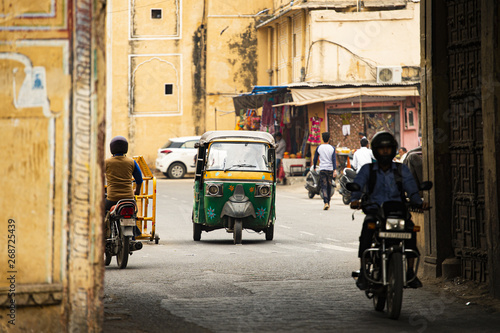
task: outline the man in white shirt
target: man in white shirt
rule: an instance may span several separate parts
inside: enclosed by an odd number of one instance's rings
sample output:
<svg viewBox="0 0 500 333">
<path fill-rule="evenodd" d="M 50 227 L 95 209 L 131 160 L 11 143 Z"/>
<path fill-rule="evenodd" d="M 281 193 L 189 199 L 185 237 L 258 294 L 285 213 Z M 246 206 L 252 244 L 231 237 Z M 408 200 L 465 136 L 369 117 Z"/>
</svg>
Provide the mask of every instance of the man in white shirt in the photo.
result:
<svg viewBox="0 0 500 333">
<path fill-rule="evenodd" d="M 330 206 L 330 202 L 332 187 L 332 182 L 336 172 L 336 163 L 335 148 L 328 143 L 330 138 L 330 133 L 325 131 L 322 135 L 323 143 L 316 149 L 313 161 L 313 168 L 316 169 L 316 165 L 319 158 L 319 163 L 320 177 L 319 181 L 321 185 L 321 190 L 323 195 L 324 205 L 324 210 L 328 210 Z"/>
<path fill-rule="evenodd" d="M 366 164 L 372 163 L 372 159 L 374 159 L 373 155 L 372 150 L 367 147 L 368 145 L 368 141 L 366 138 L 362 138 L 360 141 L 361 148 L 357 150 L 354 154 L 352 163 L 351 164 L 352 168 L 358 173 L 362 166 Z"/>
</svg>

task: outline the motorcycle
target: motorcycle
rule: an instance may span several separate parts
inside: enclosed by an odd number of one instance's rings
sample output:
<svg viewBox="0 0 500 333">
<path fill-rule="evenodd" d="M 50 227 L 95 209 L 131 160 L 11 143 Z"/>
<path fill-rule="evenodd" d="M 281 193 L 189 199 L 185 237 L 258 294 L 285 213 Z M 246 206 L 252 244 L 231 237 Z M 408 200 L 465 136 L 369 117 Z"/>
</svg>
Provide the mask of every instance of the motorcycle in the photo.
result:
<svg viewBox="0 0 500 333">
<path fill-rule="evenodd" d="M 349 205 L 351 198 L 351 191 L 349 191 L 346 187 L 347 184 L 353 182 L 355 177 L 356 177 L 356 172 L 354 169 L 350 168 L 344 168 L 342 172 L 342 175 L 339 180 L 340 189 L 339 192 L 342 196 L 342 200 L 345 205 Z"/>
<path fill-rule="evenodd" d="M 116 256 L 117 264 L 120 269 L 126 268 L 128 261 L 129 254 L 131 255 L 133 250 L 134 251 L 142 249 L 143 243 L 133 239 L 136 226 L 137 212 L 137 206 L 134 199 L 124 199 L 117 202 L 106 215 L 106 227 L 109 231 L 109 235 L 106 235 L 105 250 L 105 265 L 108 266 L 111 262 L 113 256 Z"/>
<path fill-rule="evenodd" d="M 373 304 L 376 311 L 383 311 L 387 302 L 387 316 L 392 319 L 398 319 L 401 311 L 403 294 L 403 289 L 416 278 L 420 259 L 419 254 L 414 250 L 405 248 L 405 240 L 411 239 L 413 232 L 417 232 L 421 229 L 411 223 L 411 216 L 406 203 L 398 201 L 389 201 L 380 206 L 366 200 L 366 195 L 361 202 L 361 208 L 365 214 L 374 214 L 373 206 L 377 207 L 375 215 L 376 222 L 368 226 L 375 229 L 372 246 L 364 251 L 361 258 L 362 273 L 368 282 L 368 287 L 365 291 L 367 297 L 373 300 Z M 408 255 L 414 256 L 417 260 L 413 278 L 407 280 L 406 272 Z M 346 188 L 351 192 L 362 190 L 357 183 L 349 183 Z M 423 182 L 419 190 L 430 190 L 433 182 Z M 356 280 L 360 275 L 360 271 L 354 271 L 351 276 Z"/>
<path fill-rule="evenodd" d="M 311 200 L 315 195 L 319 195 L 323 200 L 323 194 L 321 190 L 321 186 L 319 180 L 319 176 L 320 176 L 319 172 L 313 169 L 310 169 L 306 175 L 306 182 L 305 187 L 308 191 L 308 196 Z M 331 194 L 330 196 L 332 197 L 335 191 L 336 186 L 335 182 L 335 178 L 332 179 L 332 184 L 330 184 L 331 188 Z"/>
</svg>

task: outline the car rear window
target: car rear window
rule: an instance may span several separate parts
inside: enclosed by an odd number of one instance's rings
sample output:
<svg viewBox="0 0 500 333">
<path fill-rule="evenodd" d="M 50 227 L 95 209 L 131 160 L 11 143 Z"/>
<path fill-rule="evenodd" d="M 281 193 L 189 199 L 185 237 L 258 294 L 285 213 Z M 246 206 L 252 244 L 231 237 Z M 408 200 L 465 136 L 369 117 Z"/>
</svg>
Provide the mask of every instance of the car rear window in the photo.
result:
<svg viewBox="0 0 500 333">
<path fill-rule="evenodd" d="M 165 145 L 160 148 L 180 148 L 182 146 L 183 142 L 179 142 L 171 141 L 169 139 Z"/>
</svg>

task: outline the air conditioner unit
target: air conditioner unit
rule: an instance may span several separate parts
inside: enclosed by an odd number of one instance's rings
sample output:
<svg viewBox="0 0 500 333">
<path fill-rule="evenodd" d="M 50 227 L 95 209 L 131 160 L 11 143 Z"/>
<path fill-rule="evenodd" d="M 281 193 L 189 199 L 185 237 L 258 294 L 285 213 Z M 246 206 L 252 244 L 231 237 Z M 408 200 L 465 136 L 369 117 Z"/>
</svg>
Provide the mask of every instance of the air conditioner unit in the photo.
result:
<svg viewBox="0 0 500 333">
<path fill-rule="evenodd" d="M 402 67 L 400 66 L 377 66 L 377 83 L 386 84 L 388 84 L 401 83 L 402 77 Z"/>
</svg>

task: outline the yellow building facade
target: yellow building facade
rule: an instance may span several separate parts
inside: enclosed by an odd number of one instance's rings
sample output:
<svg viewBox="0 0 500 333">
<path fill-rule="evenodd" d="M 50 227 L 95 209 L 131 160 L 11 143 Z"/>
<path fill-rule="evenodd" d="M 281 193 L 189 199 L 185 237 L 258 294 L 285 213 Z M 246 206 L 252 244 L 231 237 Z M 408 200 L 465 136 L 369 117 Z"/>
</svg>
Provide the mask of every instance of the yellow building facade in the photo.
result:
<svg viewBox="0 0 500 333">
<path fill-rule="evenodd" d="M 210 0 L 169 0 L 160 2 L 153 0 L 110 0 L 107 6 L 107 121 L 106 136 L 108 143 L 116 134 L 128 137 L 131 155 L 143 155 L 149 165 L 153 167 L 157 151 L 169 138 L 183 136 L 200 135 L 208 130 L 234 129 L 235 117 L 232 96 L 249 91 L 258 83 L 258 56 L 263 46 L 259 45 L 255 25 L 270 9 L 273 1 L 265 0 L 248 1 Z"/>
<path fill-rule="evenodd" d="M 101 220 L 102 187 L 101 174 L 103 136 L 97 130 L 104 120 L 104 99 L 96 93 L 103 90 L 103 77 L 97 74 L 99 66 L 104 68 L 102 41 L 96 37 L 103 28 L 103 16 L 93 15 L 100 12 L 101 6 L 87 0 L 6 0 L 0 9 L 0 70 L 2 76 L 0 94 L 0 131 L 3 135 L 0 146 L 3 155 L 0 164 L 5 173 L 0 204 L 1 217 L 0 222 L 0 332 L 85 332 L 98 331 L 102 321 L 102 305 L 101 298 L 103 283 Z"/>
</svg>

